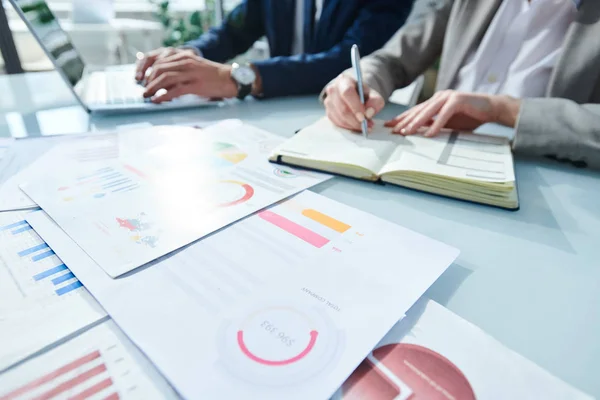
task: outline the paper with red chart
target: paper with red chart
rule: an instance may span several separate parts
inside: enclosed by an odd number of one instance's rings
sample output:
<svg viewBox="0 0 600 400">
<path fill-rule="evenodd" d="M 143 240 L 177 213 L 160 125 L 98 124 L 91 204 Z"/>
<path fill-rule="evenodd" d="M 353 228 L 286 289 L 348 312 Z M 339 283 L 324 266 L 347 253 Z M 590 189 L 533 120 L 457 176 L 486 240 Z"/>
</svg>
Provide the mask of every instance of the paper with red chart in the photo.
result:
<svg viewBox="0 0 600 400">
<path fill-rule="evenodd" d="M 144 400 L 175 399 L 179 398 L 170 386 L 151 364 L 118 328 L 113 321 L 108 320 L 12 369 L 0 376 L 0 400 L 50 399 L 99 399 L 116 400 L 121 399 Z"/>
<path fill-rule="evenodd" d="M 117 277 L 184 246 L 269 205 L 325 180 L 330 176 L 275 167 L 266 160 L 267 151 L 282 141 L 280 137 L 236 121 L 226 121 L 202 130 L 183 127 L 160 128 L 162 135 L 154 135 L 154 144 L 143 135 L 119 136 L 119 159 L 82 163 L 77 169 L 62 161 L 63 147 L 57 146 L 46 155 L 45 160 L 54 160 L 53 176 L 38 176 L 21 185 L 22 189 L 53 218 L 70 237 L 112 277 Z M 137 144 L 147 146 L 142 152 Z"/>
<path fill-rule="evenodd" d="M 330 397 L 373 347 L 456 258 L 457 250 L 416 233 L 306 190 L 294 197 L 260 212 L 133 274 L 111 279 L 49 218 L 40 212 L 32 214 L 27 220 L 46 239 L 124 331 L 141 349 L 185 398 L 234 399 L 309 399 Z"/>
<path fill-rule="evenodd" d="M 397 323 L 394 327 L 358 367 L 331 400 L 446 400 L 450 399 L 471 400 L 481 399 L 492 400 L 520 399 L 569 400 L 591 400 L 591 397 L 570 386 L 523 357 L 505 347 L 478 328 L 433 301 L 423 298 L 408 312 L 406 318 Z"/>
</svg>

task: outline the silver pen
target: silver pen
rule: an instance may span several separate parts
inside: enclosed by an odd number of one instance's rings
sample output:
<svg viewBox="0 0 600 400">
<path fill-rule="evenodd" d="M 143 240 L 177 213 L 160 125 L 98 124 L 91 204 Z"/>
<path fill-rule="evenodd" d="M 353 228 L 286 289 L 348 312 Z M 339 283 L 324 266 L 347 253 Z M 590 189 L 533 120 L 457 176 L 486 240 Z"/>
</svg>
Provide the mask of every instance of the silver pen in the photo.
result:
<svg viewBox="0 0 600 400">
<path fill-rule="evenodd" d="M 360 66 L 360 55 L 358 47 L 355 43 L 351 49 L 351 60 L 353 69 L 354 69 L 357 81 L 357 88 L 361 103 L 365 106 L 365 97 L 363 87 L 363 83 L 362 74 Z M 361 125 L 363 137 L 366 138 L 368 131 L 368 126 L 366 118 L 363 117 L 362 123 Z"/>
</svg>

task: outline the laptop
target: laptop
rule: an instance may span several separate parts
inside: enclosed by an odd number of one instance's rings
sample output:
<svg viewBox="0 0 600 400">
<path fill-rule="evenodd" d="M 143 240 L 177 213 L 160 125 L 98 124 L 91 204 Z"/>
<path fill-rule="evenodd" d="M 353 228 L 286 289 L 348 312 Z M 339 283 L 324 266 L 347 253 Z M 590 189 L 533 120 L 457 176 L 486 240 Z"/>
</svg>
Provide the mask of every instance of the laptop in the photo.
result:
<svg viewBox="0 0 600 400">
<path fill-rule="evenodd" d="M 69 36 L 61 27 L 57 19 L 48 6 L 46 0 L 9 0 L 64 80 L 82 105 L 88 112 L 101 113 L 112 113 L 141 111 L 162 110 L 168 108 L 186 108 L 219 103 L 198 96 L 188 95 L 160 104 L 151 103 L 149 99 L 142 97 L 145 89 L 141 83 L 135 81 L 135 64 L 112 66 L 97 68 L 86 65 L 74 46 Z"/>
</svg>

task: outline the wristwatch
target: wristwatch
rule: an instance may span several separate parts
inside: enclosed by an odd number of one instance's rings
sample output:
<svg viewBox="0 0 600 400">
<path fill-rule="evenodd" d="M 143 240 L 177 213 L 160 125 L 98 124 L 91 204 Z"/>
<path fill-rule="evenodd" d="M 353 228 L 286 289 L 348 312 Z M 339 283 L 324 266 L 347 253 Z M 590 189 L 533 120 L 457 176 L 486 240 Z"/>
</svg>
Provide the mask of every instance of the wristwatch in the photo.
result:
<svg viewBox="0 0 600 400">
<path fill-rule="evenodd" d="M 242 100 L 252 92 L 252 87 L 256 79 L 256 75 L 253 69 L 249 64 L 241 65 L 237 63 L 233 63 L 231 71 L 231 77 L 236 83 L 238 87 L 238 91 L 237 98 Z"/>
</svg>

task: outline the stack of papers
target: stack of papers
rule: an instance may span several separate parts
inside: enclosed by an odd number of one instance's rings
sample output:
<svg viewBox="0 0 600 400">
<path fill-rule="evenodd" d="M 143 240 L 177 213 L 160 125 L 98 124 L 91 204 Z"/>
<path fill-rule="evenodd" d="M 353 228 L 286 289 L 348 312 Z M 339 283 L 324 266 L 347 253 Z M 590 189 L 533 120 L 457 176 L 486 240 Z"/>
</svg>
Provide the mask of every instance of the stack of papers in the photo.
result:
<svg viewBox="0 0 600 400">
<path fill-rule="evenodd" d="M 93 399 L 249 398 L 270 399 L 437 399 L 513 398 L 582 399 L 588 398 L 506 349 L 469 324 L 433 302 L 421 299 L 426 290 L 456 260 L 459 250 L 306 190 L 331 176 L 270 164 L 267 157 L 284 142 L 281 138 L 233 119 L 199 129 L 188 127 L 150 127 L 79 138 L 13 143 L 0 167 L 0 212 L 0 230 L 0 342 L 11 344 L 0 348 L 0 399 L 60 398 Z M 27 157 L 17 150 L 31 147 Z"/>
<path fill-rule="evenodd" d="M 458 254 L 457 250 L 311 192 L 304 192 L 296 197 L 263 211 L 148 268 L 115 280 L 108 276 L 42 212 L 32 213 L 27 219 L 61 256 L 125 332 L 158 367 L 185 398 L 325 398 L 331 395 L 371 349 L 453 261 Z"/>
</svg>

